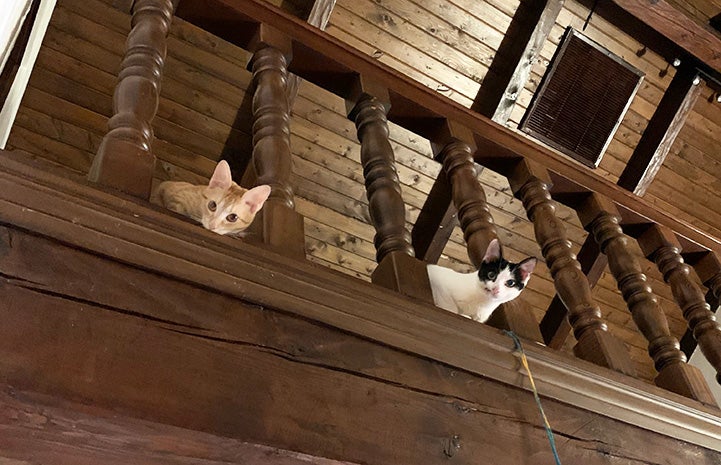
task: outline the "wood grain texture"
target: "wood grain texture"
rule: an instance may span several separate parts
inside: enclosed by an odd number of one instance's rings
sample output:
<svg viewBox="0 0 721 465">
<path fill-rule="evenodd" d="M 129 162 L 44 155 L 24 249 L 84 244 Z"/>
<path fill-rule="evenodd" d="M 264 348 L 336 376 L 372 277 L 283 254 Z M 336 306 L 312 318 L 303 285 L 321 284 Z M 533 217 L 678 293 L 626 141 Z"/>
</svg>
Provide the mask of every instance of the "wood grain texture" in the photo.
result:
<svg viewBox="0 0 721 465">
<path fill-rule="evenodd" d="M 297 364 L 281 354 L 298 353 L 291 347 L 308 347 L 312 340 L 305 329 L 287 332 L 304 340 L 284 347 L 279 358 L 268 343 L 246 345 L 236 337 L 264 338 L 284 321 L 295 321 L 304 327 L 338 334 L 345 341 L 350 333 L 361 337 L 353 340 L 402 355 L 423 364 L 433 359 L 450 368 L 453 389 L 472 390 L 470 395 L 490 399 L 489 389 L 455 377 L 479 375 L 493 385 L 513 384 L 524 389 L 513 390 L 535 419 L 537 414 L 526 385 L 519 385 L 517 361 L 510 352 L 512 341 L 488 327 L 315 266 L 213 234 L 133 200 L 119 197 L 20 162 L 20 154 L 4 153 L 0 160 L 0 220 L 28 231 L 40 231 L 54 240 L 19 232 L 4 236 L 4 285 L 15 297 L 1 301 L 13 324 L 0 327 L 8 334 L 0 342 L 5 349 L 42 362 L 45 371 L 30 370 L 34 364 L 12 356 L 0 359 L 14 368 L 1 370 L 4 381 L 11 376 L 19 387 L 28 383 L 58 392 L 75 392 L 74 398 L 91 397 L 134 412 L 158 415 L 177 424 L 233 434 L 238 431 L 287 437 L 290 442 L 304 440 L 297 427 L 305 422 L 327 424 L 327 418 L 346 418 L 355 398 L 338 389 L 349 370 L 332 371 L 341 378 L 309 375 L 325 366 Z M 528 345 L 526 349 L 539 388 L 548 399 L 560 399 L 559 406 L 578 405 L 580 410 L 614 416 L 633 425 L 627 435 L 610 426 L 611 437 L 628 439 L 633 431 L 655 430 L 709 447 L 719 443 L 717 418 L 702 405 L 593 365 L 569 359 L 544 348 Z M 293 373 L 327 386 L 329 406 L 338 401 L 338 417 L 316 406 L 305 412 L 286 384 L 270 373 Z M 92 274 L 109 264 L 108 273 L 114 277 L 121 267 L 141 275 L 126 276 L 127 288 L 119 289 L 107 279 L 107 305 L 96 301 L 106 291 L 84 285 L 88 278 L 72 279 L 63 269 Z M 435 407 L 417 407 L 407 401 L 408 390 L 393 383 L 380 391 L 405 427 L 409 424 L 427 425 L 420 417 L 404 422 L 404 412 L 433 412 Z M 236 408 L 265 406 L 272 412 L 291 404 L 299 416 L 288 431 L 275 422 L 258 425 L 259 417 L 242 415 Z M 335 438 L 346 427 L 358 445 L 358 419 L 375 415 L 366 408 L 367 392 L 353 375 L 350 389 L 360 388 L 362 413 L 350 416 L 352 425 L 333 428 Z M 453 429 L 442 427 L 438 437 L 421 426 L 423 432 L 409 433 L 412 437 L 433 437 L 419 453 L 426 459 L 439 453 L 439 437 L 446 438 Z M 178 304 L 156 295 L 157 305 L 148 305 L 148 291 L 165 283 L 177 290 Z M 276 313 L 269 309 L 279 309 L 292 320 L 271 318 L 264 330 L 252 330 L 237 318 L 266 318 Z M 320 348 L 337 364 L 338 348 L 322 335 Z M 131 295 L 142 307 L 141 314 L 120 309 Z M 268 387 L 280 382 L 272 397 L 250 386 L 255 380 Z M 390 448 L 388 457 L 416 452 L 418 448 Z M 328 441 L 327 431 L 313 428 L 309 436 Z M 544 433 L 534 426 L 540 447 L 548 451 Z M 230 311 L 221 299 L 238 299 L 237 311 Z M 443 400 L 433 418 L 444 417 L 449 405 Z M 508 387 L 502 386 L 497 405 L 507 403 Z M 191 304 L 212 294 L 216 305 Z M 174 377 L 203 373 L 190 384 Z M 577 439 L 580 425 L 572 421 L 569 431 Z M 327 447 L 353 454 L 335 441 Z M 559 423 L 578 416 L 559 412 Z M 406 386 L 408 372 L 400 369 L 401 385 Z M 57 338 L 59 326 L 67 328 L 67 337 Z M 268 361 L 286 368 L 267 371 Z M 124 377 L 122 365 L 139 376 Z M 350 354 L 369 354 L 367 350 L 353 348 Z M 431 391 L 444 384 L 430 379 Z M 63 249 L 76 257 L 60 259 Z M 473 457 L 486 453 L 471 446 Z M 247 394 L 245 402 L 237 398 L 238 391 Z M 479 426 L 474 415 L 468 428 Z M 97 342 L 100 351 L 86 350 Z M 449 421 L 459 412 L 452 406 Z M 54 350 L 58 342 L 68 350 Z M 189 294 L 178 290 L 190 285 Z M 201 397 L 189 403 L 188 395 Z M 387 373 L 387 363 L 377 367 Z M 372 438 L 378 429 L 367 429 Z M 59 241 L 72 246 L 59 248 Z M 104 353 L 108 343 L 115 347 Z"/>
<path fill-rule="evenodd" d="M 158 423 L 123 417 L 114 412 L 31 392 L 17 390 L 9 386 L 1 386 L 0 396 L 0 462 L 10 465 L 43 463 L 50 465 L 88 465 L 92 464 L 117 465 L 128 463 L 143 465 L 175 465 L 197 463 L 212 465 L 229 464 L 264 465 L 350 465 L 350 462 L 340 462 L 291 451 L 236 440 Z"/>
<path fill-rule="evenodd" d="M 2 289 L 7 298 L 0 306 L 6 324 L 0 329 L 2 358 L 2 380 L 20 389 L 37 390 L 142 419 L 336 459 L 373 463 L 446 463 L 450 454 L 458 463 L 476 463 L 479 457 L 489 460 L 502 456 L 517 461 L 530 457 L 550 457 L 544 431 L 537 426 L 538 414 L 530 392 L 507 386 L 292 315 L 216 293 L 13 230 L 7 230 L 10 247 L 4 249 Z M 717 455 L 667 437 L 546 399 L 545 408 L 555 427 L 565 459 L 604 464 L 610 451 L 632 464 L 672 457 L 670 463 L 683 463 L 695 455 L 697 463 L 712 463 Z M 77 434 L 87 428 L 81 420 L 73 435 L 55 441 L 56 451 L 73 444 L 83 451 L 83 439 L 94 443 L 96 453 L 104 447 L 97 436 Z M 21 419 L 37 420 L 36 429 L 43 439 L 52 423 L 43 421 L 44 415 L 61 418 L 55 409 Z M 154 439 L 152 434 L 143 441 L 135 441 L 134 455 Z M 638 452 L 638 440 L 655 446 L 649 451 Z M 95 287 L 82 286 L 90 274 L 98 281 Z M 424 438 L 414 447 L 397 447 L 398 443 L 409 443 Z M 526 448 L 512 447 L 523 434 Z M 164 438 L 178 430 L 161 426 Z M 21 445 L 11 441 L 10 454 L 16 454 Z M 96 419 L 95 433 L 102 435 L 102 422 Z M 456 435 L 460 448 L 447 447 Z M 180 452 L 189 453 L 195 443 L 189 442 Z M 124 429 L 114 426 L 115 440 Z M 487 428 L 494 427 L 496 434 L 489 438 Z M 589 449 L 588 441 L 600 445 Z M 311 389 L 293 389 L 301 384 Z M 118 278 L 127 285 L 116 286 Z"/>
</svg>

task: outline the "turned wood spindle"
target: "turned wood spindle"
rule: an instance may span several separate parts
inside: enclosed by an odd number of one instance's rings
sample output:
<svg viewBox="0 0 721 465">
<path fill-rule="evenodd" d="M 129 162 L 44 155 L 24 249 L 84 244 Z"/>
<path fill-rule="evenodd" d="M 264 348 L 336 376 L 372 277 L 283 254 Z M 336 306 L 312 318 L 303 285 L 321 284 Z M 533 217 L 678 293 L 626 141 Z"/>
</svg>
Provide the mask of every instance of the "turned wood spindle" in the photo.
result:
<svg viewBox="0 0 721 465">
<path fill-rule="evenodd" d="M 245 241 L 258 242 L 271 247 L 278 253 L 299 258 L 305 258 L 305 238 L 303 217 L 294 210 L 294 194 L 291 181 L 292 164 L 290 146 L 290 108 L 287 93 L 288 72 L 287 65 L 292 53 L 292 41 L 281 32 L 265 24 L 260 24 L 249 47 L 254 53 L 248 65 L 253 75 L 252 124 L 252 161 L 243 178 L 243 183 L 248 186 L 266 184 L 271 186 L 271 194 L 251 225 Z"/>
<path fill-rule="evenodd" d="M 465 239 L 470 260 L 474 266 L 479 267 L 490 241 L 497 236 L 495 225 L 487 204 L 485 192 L 478 181 L 478 172 L 473 161 L 472 146 L 458 139 L 454 139 L 445 145 L 439 156 L 442 161 L 444 170 L 451 184 L 452 198 Z"/>
<path fill-rule="evenodd" d="M 715 252 L 709 251 L 694 262 L 693 267 L 704 285 L 709 289 L 705 297 L 706 301 L 709 305 L 712 312 L 716 314 L 721 300 L 721 261 Z M 687 329 L 681 340 L 681 350 L 690 358 L 697 346 L 697 342 L 691 330 Z"/>
<path fill-rule="evenodd" d="M 522 160 L 516 166 L 509 180 L 514 193 L 522 202 L 529 218 L 533 223 L 536 238 L 551 274 L 558 296 L 568 309 L 569 317 L 577 342 L 574 351 L 578 357 L 613 369 L 624 373 L 633 375 L 635 371 L 632 366 L 626 350 L 622 343 L 608 333 L 606 324 L 602 319 L 601 310 L 592 297 L 590 286 L 571 248 L 563 222 L 556 216 L 556 205 L 549 192 L 550 178 L 547 171 L 542 167 L 526 160 Z"/>
<path fill-rule="evenodd" d="M 619 222 L 621 218 L 616 206 L 611 202 L 596 194 L 591 194 L 579 210 L 579 215 L 584 226 L 594 237 L 603 253 L 607 256 L 609 268 L 614 277 L 636 325 L 648 342 L 648 351 L 659 374 L 655 381 L 658 386 L 708 404 L 715 404 L 713 396 L 698 369 L 686 364 L 686 357 L 680 349 L 678 339 L 671 334 L 666 317 L 650 287 L 638 261 L 629 248 L 629 239 L 623 232 Z"/>
<path fill-rule="evenodd" d="M 646 256 L 655 262 L 665 281 L 670 285 L 674 298 L 681 309 L 684 316 L 705 357 L 717 372 L 716 380 L 721 384 L 721 329 L 704 296 L 703 292 L 690 277 L 690 268 L 684 261 L 680 253 L 680 245 L 673 232 L 659 225 L 653 225 L 639 237 L 639 242 Z"/>
<path fill-rule="evenodd" d="M 161 79 L 167 48 L 166 39 L 173 15 L 173 4 L 171 0 L 135 0 L 130 31 L 127 39 L 125 56 L 122 60 L 113 99 L 114 113 L 108 123 L 108 132 L 103 139 L 88 174 L 88 179 L 141 198 L 149 199 L 156 157 L 151 152 L 153 133 L 151 123 L 157 111 Z"/>
<path fill-rule="evenodd" d="M 252 131 L 253 154 L 252 159 L 256 177 L 256 185 L 269 184 L 272 189 L 269 201 L 281 204 L 294 209 L 293 190 L 290 182 L 291 170 L 290 131 L 290 114 L 286 87 L 288 79 L 287 60 L 282 51 L 272 45 L 265 45 L 256 50 L 251 60 L 250 65 L 253 75 L 254 93 L 252 103 L 253 124 Z"/>
<path fill-rule="evenodd" d="M 363 167 L 371 220 L 376 230 L 374 241 L 376 249 L 376 257 L 378 264 L 391 252 L 400 252 L 414 257 L 410 234 L 405 227 L 405 208 L 401 193 L 400 184 L 396 170 L 393 150 L 389 140 L 389 133 L 386 115 L 386 108 L 377 98 L 363 93 L 348 116 L 355 122 L 361 147 L 361 162 Z"/>
</svg>

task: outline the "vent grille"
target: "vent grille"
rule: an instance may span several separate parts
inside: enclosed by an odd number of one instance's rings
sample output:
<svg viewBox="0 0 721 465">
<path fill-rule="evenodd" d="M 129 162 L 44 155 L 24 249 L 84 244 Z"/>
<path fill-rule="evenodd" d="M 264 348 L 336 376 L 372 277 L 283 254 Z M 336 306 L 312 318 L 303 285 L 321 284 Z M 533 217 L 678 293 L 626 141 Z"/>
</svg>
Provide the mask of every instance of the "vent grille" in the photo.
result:
<svg viewBox="0 0 721 465">
<path fill-rule="evenodd" d="M 533 99 L 520 124 L 520 129 L 588 166 L 596 167 L 640 84 L 643 73 L 571 28 L 568 28 L 556 53 Z"/>
</svg>

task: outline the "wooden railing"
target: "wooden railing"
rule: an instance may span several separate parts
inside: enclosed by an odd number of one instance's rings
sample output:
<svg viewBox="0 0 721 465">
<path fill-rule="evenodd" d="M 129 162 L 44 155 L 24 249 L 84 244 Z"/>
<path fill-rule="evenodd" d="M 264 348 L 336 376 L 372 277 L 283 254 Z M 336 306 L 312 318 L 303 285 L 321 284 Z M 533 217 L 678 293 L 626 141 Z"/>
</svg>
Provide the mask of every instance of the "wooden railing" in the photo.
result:
<svg viewBox="0 0 721 465">
<path fill-rule="evenodd" d="M 700 288 L 689 277 L 690 269 L 681 254 L 687 255 L 717 300 L 721 287 L 720 241 L 656 209 L 639 198 L 537 144 L 457 104 L 274 7 L 258 0 L 183 0 L 176 14 L 255 53 L 251 62 L 255 85 L 252 172 L 246 179 L 258 179 L 273 186 L 270 204 L 261 225 L 260 240 L 280 250 L 284 241 L 296 245 L 286 249 L 290 255 L 301 255 L 303 239 L 302 218 L 293 211 L 292 188 L 289 184 L 288 109 L 285 90 L 288 70 L 345 98 L 349 117 L 356 122 L 372 223 L 377 232 L 375 240 L 379 265 L 372 278 L 375 283 L 427 301 L 431 300 L 424 262 L 415 257 L 411 239 L 404 226 L 404 207 L 386 124 L 389 120 L 430 140 L 437 159 L 442 163 L 451 199 L 457 209 L 472 263 L 478 264 L 488 243 L 497 235 L 473 163 L 489 167 L 507 177 L 514 194 L 524 205 L 577 341 L 574 351 L 578 357 L 629 375 L 634 372 L 623 344 L 609 333 L 587 278 L 568 241 L 563 223 L 556 214 L 556 201 L 572 207 L 605 256 L 633 318 L 648 343 L 648 351 L 659 373 L 656 385 L 707 404 L 716 404 L 699 370 L 688 364 L 676 338 L 670 333 L 666 319 L 628 245 L 635 239 L 647 257 L 658 265 L 706 359 L 721 373 L 721 331 Z M 530 338 L 541 339 L 537 327 L 530 329 L 522 307 L 510 306 L 502 310 L 503 324 Z M 113 165 L 115 179 L 137 179 L 121 172 L 152 174 L 145 156 Z M 129 121 L 150 121 L 149 102 L 133 101 L 134 108 L 116 107 L 119 114 L 136 113 Z M 133 32 L 144 23 L 156 24 L 153 16 L 136 9 Z M 136 3 L 155 12 L 168 10 L 163 0 L 146 0 Z M 159 38 L 167 31 L 158 28 L 149 49 L 163 50 L 165 46 Z M 108 184 L 138 195 L 133 183 L 113 182 Z M 150 153 L 150 148 L 144 141 L 132 147 Z M 150 68 L 158 63 L 144 60 L 137 66 Z M 119 89 L 126 87 L 122 70 Z M 94 175 L 94 179 L 103 183 L 105 177 Z M 118 115 L 110 121 L 126 121 Z M 151 95 L 157 105 L 157 92 Z"/>
</svg>

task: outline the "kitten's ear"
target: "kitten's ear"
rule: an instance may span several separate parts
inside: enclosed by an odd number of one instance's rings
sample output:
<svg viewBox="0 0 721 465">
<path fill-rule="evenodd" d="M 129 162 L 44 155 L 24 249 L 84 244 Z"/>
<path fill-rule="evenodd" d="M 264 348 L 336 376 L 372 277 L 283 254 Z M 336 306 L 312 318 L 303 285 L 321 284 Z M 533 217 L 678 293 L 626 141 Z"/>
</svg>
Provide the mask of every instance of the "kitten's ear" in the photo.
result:
<svg viewBox="0 0 721 465">
<path fill-rule="evenodd" d="M 489 244 L 485 254 L 482 261 L 488 263 L 499 260 L 502 256 L 501 245 L 497 238 L 494 238 Z"/>
<path fill-rule="evenodd" d="M 259 211 L 269 196 L 271 192 L 271 187 L 267 185 L 261 185 L 247 191 L 242 197 L 243 203 L 249 207 L 252 215 Z"/>
<path fill-rule="evenodd" d="M 532 272 L 535 268 L 537 262 L 537 258 L 533 257 L 528 257 L 519 263 L 518 268 L 520 270 L 521 278 L 525 286 L 528 281 Z"/>
<path fill-rule="evenodd" d="M 218 163 L 210 180 L 209 185 L 210 188 L 222 189 L 225 190 L 229 189 L 232 184 L 232 177 L 229 165 L 225 160 L 218 161 Z"/>
</svg>

